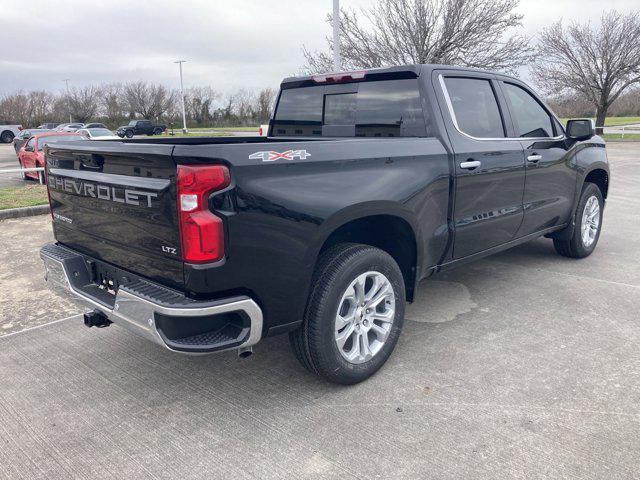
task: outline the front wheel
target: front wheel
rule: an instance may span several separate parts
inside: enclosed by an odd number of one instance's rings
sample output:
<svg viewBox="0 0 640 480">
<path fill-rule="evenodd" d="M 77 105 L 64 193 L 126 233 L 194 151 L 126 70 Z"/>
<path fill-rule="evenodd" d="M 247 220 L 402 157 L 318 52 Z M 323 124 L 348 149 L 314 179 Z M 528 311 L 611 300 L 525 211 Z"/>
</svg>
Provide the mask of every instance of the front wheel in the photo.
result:
<svg viewBox="0 0 640 480">
<path fill-rule="evenodd" d="M 133 131 L 129 130 L 128 129 L 125 133 L 126 138 L 130 139 L 133 138 L 134 134 Z"/>
<path fill-rule="evenodd" d="M 322 255 L 315 273 L 311 292 L 302 326 L 290 334 L 290 341 L 297 358 L 304 367 L 332 382 L 342 384 L 354 384 L 369 378 L 386 362 L 396 345 L 403 325 L 405 304 L 405 288 L 402 274 L 395 260 L 387 253 L 377 248 L 359 244 L 342 244 L 331 248 Z"/>
<path fill-rule="evenodd" d="M 571 238 L 567 240 L 554 239 L 554 246 L 556 250 L 560 255 L 572 258 L 583 258 L 589 256 L 595 249 L 600 235 L 602 223 L 604 202 L 601 191 L 595 184 L 588 182 L 584 184 L 576 212 L 575 217 L 575 225 L 573 234 Z"/>
</svg>

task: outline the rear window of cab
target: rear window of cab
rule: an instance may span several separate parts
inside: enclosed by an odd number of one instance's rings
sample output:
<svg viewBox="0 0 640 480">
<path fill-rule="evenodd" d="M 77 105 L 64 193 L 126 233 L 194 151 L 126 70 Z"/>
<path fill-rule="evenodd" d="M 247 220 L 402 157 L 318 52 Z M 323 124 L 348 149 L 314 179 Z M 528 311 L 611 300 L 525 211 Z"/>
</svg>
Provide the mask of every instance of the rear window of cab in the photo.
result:
<svg viewBox="0 0 640 480">
<path fill-rule="evenodd" d="M 272 136 L 308 136 L 387 137 L 423 137 L 427 135 L 417 78 L 396 80 L 373 81 L 336 85 L 316 86 L 286 89 L 282 90 L 274 117 Z"/>
</svg>

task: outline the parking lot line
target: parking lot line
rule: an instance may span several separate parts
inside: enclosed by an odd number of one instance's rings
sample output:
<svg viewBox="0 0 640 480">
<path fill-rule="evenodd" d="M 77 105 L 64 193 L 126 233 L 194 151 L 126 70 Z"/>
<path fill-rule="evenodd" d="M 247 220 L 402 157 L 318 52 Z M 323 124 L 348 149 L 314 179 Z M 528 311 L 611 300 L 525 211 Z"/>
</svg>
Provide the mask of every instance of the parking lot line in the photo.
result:
<svg viewBox="0 0 640 480">
<path fill-rule="evenodd" d="M 36 326 L 27 328 L 14 332 L 9 333 L 4 335 L 0 335 L 0 339 L 13 336 L 35 330 L 52 325 L 60 323 L 80 316 L 84 314 L 76 314 L 74 315 Z"/>
</svg>

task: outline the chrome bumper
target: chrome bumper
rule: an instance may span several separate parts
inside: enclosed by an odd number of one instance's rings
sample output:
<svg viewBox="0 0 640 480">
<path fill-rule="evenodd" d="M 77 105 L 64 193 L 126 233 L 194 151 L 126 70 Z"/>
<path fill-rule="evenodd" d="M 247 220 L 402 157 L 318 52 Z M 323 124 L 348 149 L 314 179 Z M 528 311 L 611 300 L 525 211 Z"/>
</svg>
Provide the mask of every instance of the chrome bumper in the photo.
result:
<svg viewBox="0 0 640 480">
<path fill-rule="evenodd" d="M 195 301 L 160 285 L 138 278 L 128 284 L 121 285 L 114 296 L 91 281 L 91 276 L 87 263 L 88 258 L 61 245 L 49 244 L 41 249 L 40 254 L 45 266 L 45 279 L 49 287 L 57 293 L 69 298 L 76 304 L 101 311 L 110 321 L 171 350 L 183 353 L 206 353 L 234 349 L 244 349 L 255 345 L 262 337 L 263 314 L 259 306 L 250 297 L 242 296 L 212 301 Z M 181 339 L 169 338 L 158 325 L 164 322 L 185 322 L 216 318 L 226 318 L 233 314 L 244 323 L 237 328 L 237 336 L 212 331 L 204 332 Z"/>
</svg>

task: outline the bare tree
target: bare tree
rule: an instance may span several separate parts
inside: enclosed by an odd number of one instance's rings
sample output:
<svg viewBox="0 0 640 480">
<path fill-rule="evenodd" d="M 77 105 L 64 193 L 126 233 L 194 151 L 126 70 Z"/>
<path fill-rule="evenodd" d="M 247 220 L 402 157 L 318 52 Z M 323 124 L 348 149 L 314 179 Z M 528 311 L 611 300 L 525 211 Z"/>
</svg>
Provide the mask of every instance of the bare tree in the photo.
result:
<svg viewBox="0 0 640 480">
<path fill-rule="evenodd" d="M 99 107 L 99 96 L 100 92 L 99 87 L 92 85 L 80 88 L 73 88 L 70 90 L 68 99 L 70 112 L 72 117 L 75 121 L 83 123 L 86 122 L 96 115 Z"/>
<path fill-rule="evenodd" d="M 274 107 L 276 96 L 276 91 L 272 88 L 264 88 L 258 93 L 255 106 L 253 108 L 255 119 L 258 123 L 267 123 L 270 118 L 272 110 Z"/>
<path fill-rule="evenodd" d="M 440 63 L 512 72 L 533 58 L 528 38 L 518 35 L 505 36 L 507 30 L 521 25 L 522 16 L 513 12 L 519 0 L 378 0 L 373 7 L 361 10 L 359 14 L 352 10 L 341 10 L 341 49 L 345 68 L 353 69 L 377 67 L 400 64 Z M 302 47 L 307 61 L 307 70 L 314 73 L 331 71 L 331 60 L 332 40 L 328 38 L 330 52 L 311 52 Z M 359 22 L 359 16 L 364 17 L 369 25 L 364 25 Z M 330 14 L 326 22 L 333 21 Z"/>
<path fill-rule="evenodd" d="M 540 39 L 539 58 L 532 72 L 538 83 L 550 93 L 560 95 L 570 92 L 582 94 L 587 98 L 596 110 L 596 125 L 601 133 L 609 108 L 627 88 L 640 82 L 640 11 L 624 14 L 614 10 L 603 14 L 598 28 L 593 28 L 590 23 L 581 24 L 573 23 L 565 28 L 560 20 L 542 31 Z"/>
<path fill-rule="evenodd" d="M 213 117 L 213 102 L 219 97 L 219 93 L 214 90 L 210 87 L 191 87 L 185 91 L 185 98 L 187 117 L 199 125 L 210 123 Z"/>
<path fill-rule="evenodd" d="M 128 103 L 130 111 L 138 114 L 147 119 L 159 120 L 167 111 L 171 110 L 176 98 L 175 92 L 172 92 L 162 85 L 152 84 L 142 81 L 129 83 L 124 87 L 125 93 L 125 97 Z"/>
<path fill-rule="evenodd" d="M 22 92 L 15 92 L 17 93 L 3 95 L 0 99 L 0 120 L 2 123 L 15 124 L 21 124 L 25 126 L 29 125 L 29 103 L 28 96 Z"/>
<path fill-rule="evenodd" d="M 38 125 L 52 119 L 52 109 L 55 97 L 49 92 L 41 90 L 42 91 L 32 91 L 27 94 L 29 113 L 29 125 Z"/>
<path fill-rule="evenodd" d="M 125 99 L 124 89 L 121 83 L 112 83 L 101 86 L 101 91 L 101 109 L 104 116 L 110 125 L 115 126 L 121 122 L 127 115 L 128 111 Z"/>
</svg>

